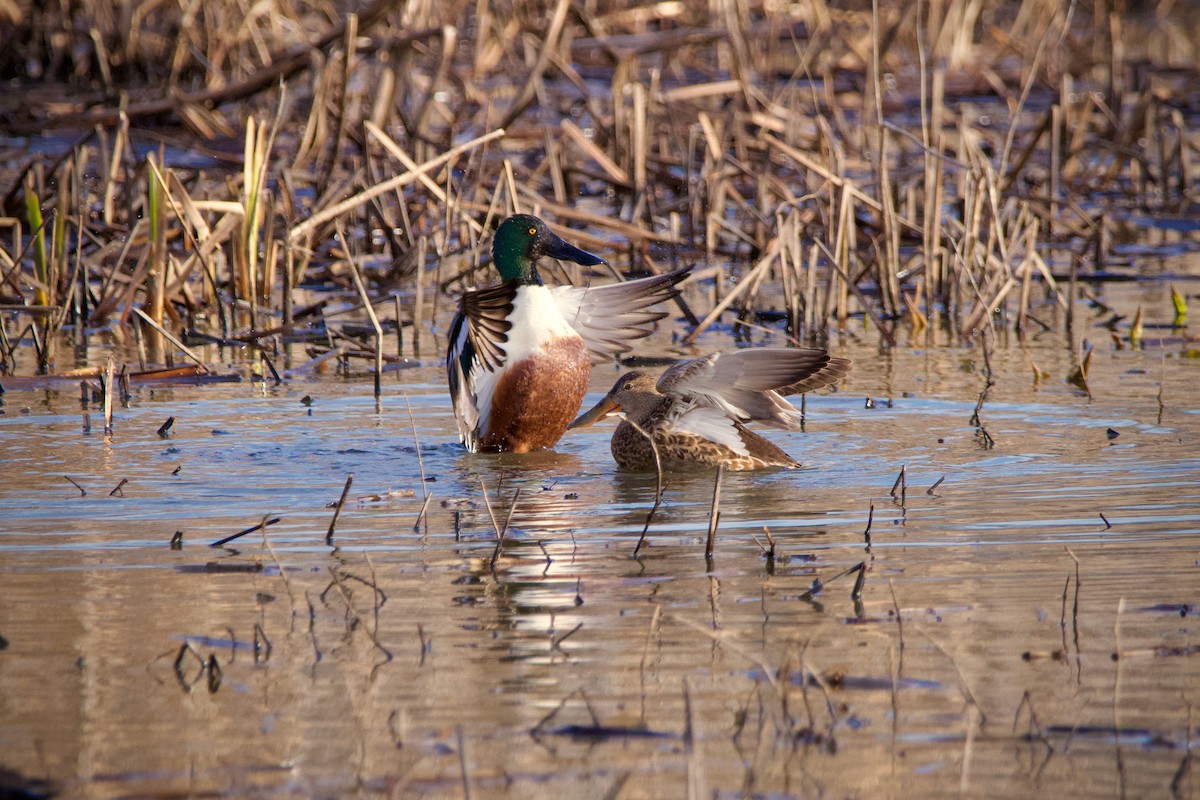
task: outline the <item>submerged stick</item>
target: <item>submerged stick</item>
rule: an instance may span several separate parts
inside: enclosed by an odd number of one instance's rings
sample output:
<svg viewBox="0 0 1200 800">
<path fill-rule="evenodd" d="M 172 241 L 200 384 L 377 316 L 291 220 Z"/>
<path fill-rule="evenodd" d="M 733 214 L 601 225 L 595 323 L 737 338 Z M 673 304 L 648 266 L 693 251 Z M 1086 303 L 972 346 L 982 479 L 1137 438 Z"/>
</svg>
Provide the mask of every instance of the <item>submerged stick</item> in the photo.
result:
<svg viewBox="0 0 1200 800">
<path fill-rule="evenodd" d="M 351 473 L 348 475 L 340 497 L 338 501 L 325 538 L 325 543 L 331 546 L 336 525 L 338 521 L 344 505 L 347 496 L 353 481 L 354 475 Z"/>
</svg>

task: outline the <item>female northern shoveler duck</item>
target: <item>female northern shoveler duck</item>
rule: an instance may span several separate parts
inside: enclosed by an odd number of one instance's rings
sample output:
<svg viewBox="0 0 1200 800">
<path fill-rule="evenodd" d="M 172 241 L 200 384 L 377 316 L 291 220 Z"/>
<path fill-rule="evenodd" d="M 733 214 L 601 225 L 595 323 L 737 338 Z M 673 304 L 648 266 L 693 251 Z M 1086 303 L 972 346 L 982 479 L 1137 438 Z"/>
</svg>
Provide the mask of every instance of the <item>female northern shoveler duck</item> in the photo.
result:
<svg viewBox="0 0 1200 800">
<path fill-rule="evenodd" d="M 610 415 L 620 414 L 624 417 L 611 439 L 611 452 L 622 469 L 655 469 L 654 452 L 646 436 L 652 437 L 664 470 L 686 467 L 723 465 L 728 470 L 746 470 L 770 467 L 796 468 L 799 463 L 773 444 L 745 427 L 744 423 L 755 420 L 776 428 L 793 431 L 801 428 L 802 416 L 782 395 L 803 393 L 835 382 L 851 370 L 851 362 L 818 349 L 760 348 L 713 354 L 704 358 L 681 362 L 667 369 L 658 380 L 637 370 L 623 375 L 598 404 L 571 423 L 570 428 L 587 426 Z"/>
<path fill-rule="evenodd" d="M 493 260 L 504 282 L 492 287 L 465 292 L 451 327 L 446 364 L 450 391 L 462 443 L 471 451 L 522 453 L 556 444 L 579 409 L 588 385 L 592 358 L 605 359 L 629 351 L 631 341 L 648 335 L 654 322 L 667 316 L 667 312 L 646 310 L 679 294 L 674 285 L 685 277 L 687 270 L 599 287 L 545 286 L 537 270 L 538 259 L 547 256 L 589 266 L 604 263 L 603 259 L 565 242 L 536 217 L 521 214 L 509 217 L 499 226 L 493 241 Z"/>
</svg>

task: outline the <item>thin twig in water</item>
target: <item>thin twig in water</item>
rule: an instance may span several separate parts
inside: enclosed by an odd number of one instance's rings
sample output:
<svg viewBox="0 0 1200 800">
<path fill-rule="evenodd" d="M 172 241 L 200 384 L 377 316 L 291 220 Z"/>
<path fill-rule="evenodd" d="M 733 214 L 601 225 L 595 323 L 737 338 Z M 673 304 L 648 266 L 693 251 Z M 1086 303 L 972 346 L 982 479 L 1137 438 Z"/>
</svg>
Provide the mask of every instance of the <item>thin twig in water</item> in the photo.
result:
<svg viewBox="0 0 1200 800">
<path fill-rule="evenodd" d="M 112 403 L 113 382 L 115 366 L 113 360 L 110 356 L 104 371 L 102 384 L 103 390 L 104 433 L 109 436 L 113 434 Z"/>
<path fill-rule="evenodd" d="M 211 543 L 209 547 L 217 547 L 222 546 L 232 541 L 273 524 L 279 523 L 282 517 L 275 517 L 266 520 L 215 542 Z"/>
<path fill-rule="evenodd" d="M 353 282 L 374 329 L 374 398 L 380 398 L 382 391 L 381 387 L 383 358 L 383 330 L 368 293 L 357 263 L 345 239 L 341 224 L 338 222 L 335 227 L 337 238 L 342 246 Z"/>
<path fill-rule="evenodd" d="M 759 546 L 767 560 L 769 566 L 773 565 L 776 555 L 776 544 L 770 531 L 768 526 L 764 525 L 763 530 L 768 543 L 769 547 L 764 547 L 756 535 L 752 534 L 755 541 Z"/>
<path fill-rule="evenodd" d="M 325 538 L 326 545 L 332 545 L 333 538 L 335 529 L 354 478 L 353 473 L 348 474 L 340 497 L 338 501 Z"/>
<path fill-rule="evenodd" d="M 687 764 L 687 794 L 688 800 L 700 800 L 705 797 L 703 777 L 701 766 L 702 760 L 698 750 L 694 726 L 694 718 L 688 678 L 684 676 L 683 685 L 684 715 L 684 728 L 683 741 Z"/>
<path fill-rule="evenodd" d="M 888 583 L 894 611 L 896 618 L 899 643 L 899 655 L 898 660 L 897 675 L 902 673 L 905 644 L 903 629 L 903 622 L 900 607 L 897 600 L 892 579 L 889 575 Z"/>
<path fill-rule="evenodd" d="M 905 506 L 905 502 L 908 492 L 908 464 L 900 464 L 900 474 L 896 476 L 896 481 L 892 486 L 892 492 L 888 492 L 894 499 L 896 496 L 896 489 L 900 488 L 900 497 L 895 499 L 900 500 L 900 506 L 903 510 Z"/>
<path fill-rule="evenodd" d="M 428 489 L 420 443 L 408 396 L 405 392 L 403 395 L 414 440 L 414 447 L 416 452 L 421 479 L 424 501 L 420 512 L 414 524 L 414 531 L 418 530 L 421 523 L 425 516 L 433 494 Z"/>
<path fill-rule="evenodd" d="M 471 780 L 468 767 L 468 761 L 462 724 L 456 726 L 456 740 L 457 742 L 464 796 L 465 800 L 471 800 Z"/>
<path fill-rule="evenodd" d="M 290 617 L 292 621 L 292 628 L 294 631 L 294 623 L 297 616 L 295 612 L 296 606 L 296 598 L 287 574 L 280 561 L 269 539 L 265 533 L 265 526 L 261 526 L 264 532 L 263 539 L 263 543 L 276 566 L 284 585 L 289 598 L 289 602 L 291 611 Z"/>
<path fill-rule="evenodd" d="M 982 725 L 986 720 L 986 716 L 979 707 L 977 700 L 967 681 L 962 669 L 957 660 L 947 651 L 945 647 L 926 630 L 918 626 L 918 629 L 941 653 L 947 657 L 955 668 L 960 682 L 960 689 L 967 704 L 978 710 L 979 715 L 978 724 Z"/>
<path fill-rule="evenodd" d="M 823 582 L 815 578 L 809 590 L 800 595 L 799 599 L 803 601 L 811 601 L 829 584 L 851 573 L 863 570 L 866 566 L 865 562 L 860 562 L 843 570 L 827 580 Z"/>
<path fill-rule="evenodd" d="M 169 342 L 197 364 L 206 372 L 211 373 L 213 372 L 205 362 L 193 351 L 185 345 L 176 337 L 156 322 L 147 314 L 135 305 L 131 310 L 155 330 Z"/>
<path fill-rule="evenodd" d="M 417 623 L 417 631 L 420 644 L 420 654 L 418 662 L 419 667 L 424 665 L 427 653 L 432 649 L 432 642 L 426 638 L 422 623 Z"/>
<path fill-rule="evenodd" d="M 428 490 L 421 449 L 414 418 L 412 413 L 411 406 L 407 393 L 403 394 L 406 405 L 406 409 L 414 440 L 414 445 L 418 461 L 419 471 L 421 476 L 423 495 L 429 497 L 431 494 Z"/>
<path fill-rule="evenodd" d="M 866 563 L 861 563 L 858 570 L 858 574 L 850 595 L 853 600 L 861 600 L 865 581 L 866 571 Z"/>
<path fill-rule="evenodd" d="M 522 488 L 518 487 L 512 499 L 508 513 L 503 527 L 498 533 L 496 545 L 490 563 L 491 570 L 495 571 L 495 566 L 501 552 L 506 534 L 522 490 Z"/>
<path fill-rule="evenodd" d="M 647 535 L 648 529 L 655 514 L 661 503 L 663 495 L 663 473 L 660 453 L 652 436 L 633 420 L 622 414 L 622 418 L 638 432 L 645 437 L 650 445 L 655 462 L 656 472 L 656 480 L 655 501 L 647 517 L 643 530 L 633 553 L 634 558 L 638 555 Z"/>
<path fill-rule="evenodd" d="M 869 506 L 868 522 L 864 531 L 865 549 L 870 554 L 872 545 L 871 531 L 873 520 L 874 505 L 872 501 Z"/>
<path fill-rule="evenodd" d="M 715 473 L 713 495 L 710 511 L 710 516 L 705 553 L 706 559 L 711 561 L 713 557 L 715 535 L 719 521 L 720 513 L 720 492 L 723 473 L 723 465 L 718 465 Z"/>
<path fill-rule="evenodd" d="M 1123 649 L 1121 635 L 1121 619 L 1125 605 L 1125 597 L 1119 599 L 1113 631 L 1116 651 L 1113 655 L 1116 665 L 1116 672 L 1113 691 L 1113 723 L 1115 735 L 1116 760 L 1119 782 L 1119 791 L 1118 796 L 1122 798 L 1126 797 L 1126 779 L 1122 745 L 1122 721 L 1120 701 L 1123 679 L 1123 660 L 1119 657 Z"/>
<path fill-rule="evenodd" d="M 373 629 L 362 621 L 362 615 L 358 612 L 353 603 L 351 592 L 345 584 L 345 578 L 334 568 L 330 566 L 329 571 L 332 577 L 334 586 L 336 587 L 346 606 L 348 614 L 352 617 L 358 628 L 365 630 L 375 647 L 385 655 L 385 664 L 393 660 L 393 653 L 378 640 L 378 619 L 377 615 L 378 605 L 378 588 L 371 586 L 375 589 L 376 609 L 376 625 Z M 359 579 L 359 581 L 369 586 L 366 582 Z"/>
<path fill-rule="evenodd" d="M 493 510 L 485 485 L 481 478 L 480 485 L 485 505 L 497 536 L 498 542 L 502 535 L 501 530 Z"/>
<path fill-rule="evenodd" d="M 81 492 L 81 496 L 87 496 L 87 491 L 79 484 L 74 480 L 68 476 L 62 476 L 73 485 Z"/>
</svg>

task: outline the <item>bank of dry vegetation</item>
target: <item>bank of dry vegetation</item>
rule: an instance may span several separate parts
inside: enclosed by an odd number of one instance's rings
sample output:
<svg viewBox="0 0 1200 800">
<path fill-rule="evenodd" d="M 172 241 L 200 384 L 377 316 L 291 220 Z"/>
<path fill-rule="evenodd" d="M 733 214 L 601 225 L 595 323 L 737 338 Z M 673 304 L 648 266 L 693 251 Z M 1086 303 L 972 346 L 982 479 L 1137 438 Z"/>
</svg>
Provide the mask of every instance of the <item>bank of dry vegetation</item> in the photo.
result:
<svg viewBox="0 0 1200 800">
<path fill-rule="evenodd" d="M 0 75 L 8 87 L 0 103 L 0 298 L 4 311 L 0 355 L 7 371 L 19 346 L 35 346 L 42 370 L 56 370 L 58 334 L 139 336 L 154 363 L 178 358 L 185 336 L 261 344 L 316 329 L 337 355 L 395 354 L 379 337 L 325 321 L 326 303 L 296 303 L 298 286 L 334 288 L 369 300 L 384 326 L 428 326 L 430 302 L 467 282 L 486 281 L 488 230 L 516 208 L 543 216 L 583 247 L 606 252 L 620 271 L 658 271 L 690 263 L 708 294 L 673 324 L 690 340 L 721 318 L 778 327 L 800 341 L 819 341 L 855 315 L 865 317 L 890 342 L 899 329 L 937 329 L 965 339 L 991 329 L 1069 331 L 1075 282 L 1114 273 L 1113 238 L 1130 212 L 1183 215 L 1195 209 L 1200 17 L 1167 0 L 1127 10 L 1112 0 L 842 4 L 712 0 L 708 2 L 327 2 L 182 0 L 178 3 L 0 0 Z"/>
</svg>

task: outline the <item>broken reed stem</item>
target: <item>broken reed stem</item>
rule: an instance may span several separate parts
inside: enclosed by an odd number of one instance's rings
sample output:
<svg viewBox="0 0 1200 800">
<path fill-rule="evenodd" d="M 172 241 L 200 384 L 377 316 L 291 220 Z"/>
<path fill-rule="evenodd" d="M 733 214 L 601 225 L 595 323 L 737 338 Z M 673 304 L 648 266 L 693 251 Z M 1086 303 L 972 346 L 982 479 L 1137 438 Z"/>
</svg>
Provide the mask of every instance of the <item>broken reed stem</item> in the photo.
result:
<svg viewBox="0 0 1200 800">
<path fill-rule="evenodd" d="M 197 364 L 206 372 L 211 373 L 213 372 L 200 357 L 141 309 L 135 306 L 132 311 L 164 338 Z"/>
<path fill-rule="evenodd" d="M 346 242 L 340 222 L 336 227 L 336 236 L 343 247 L 353 282 L 374 329 L 375 334 L 374 339 L 374 397 L 379 398 L 382 392 L 381 387 L 383 363 L 383 330 L 368 293 L 357 263 Z"/>
<path fill-rule="evenodd" d="M 712 504 L 711 505 L 705 552 L 706 559 L 710 561 L 713 556 L 715 537 L 720 515 L 720 497 L 721 483 L 724 469 L 722 465 L 718 465 L 715 473 Z"/>
<path fill-rule="evenodd" d="M 81 492 L 81 496 L 87 497 L 87 491 L 78 483 L 74 480 L 68 476 L 62 476 L 73 485 Z"/>
<path fill-rule="evenodd" d="M 326 534 L 325 541 L 325 545 L 332 545 L 334 533 L 336 526 L 343 508 L 354 478 L 353 473 L 348 474 L 340 497 L 336 505 L 335 510 Z"/>
<path fill-rule="evenodd" d="M 856 579 L 851 591 L 851 599 L 856 600 L 861 600 L 865 583 L 865 579 L 867 571 L 866 563 L 864 562 L 859 565 Z"/>
<path fill-rule="evenodd" d="M 874 505 L 872 501 L 869 506 L 869 511 L 867 524 L 864 533 L 865 546 L 866 552 L 870 553 L 872 545 L 871 530 L 873 519 Z"/>
<path fill-rule="evenodd" d="M 890 491 L 890 495 L 894 498 L 899 500 L 902 508 L 905 508 L 906 492 L 907 485 L 906 476 L 906 465 L 902 465 L 897 477 Z M 899 489 L 899 496 L 897 499 L 897 489 Z"/>
<path fill-rule="evenodd" d="M 758 541 L 757 536 L 754 536 L 755 542 L 759 544 L 760 548 L 767 560 L 769 565 L 773 565 L 776 555 L 776 543 L 772 535 L 768 526 L 763 525 L 762 528 L 769 547 L 765 547 Z"/>
<path fill-rule="evenodd" d="M 115 363 L 111 356 L 104 371 L 102 384 L 103 389 L 104 431 L 105 435 L 111 436 L 113 432 L 112 408 L 114 376 Z"/>
</svg>

